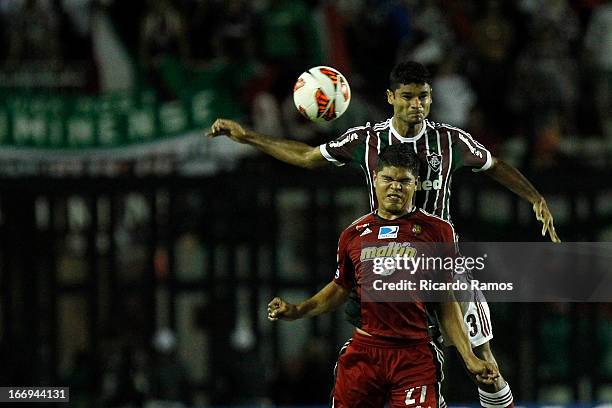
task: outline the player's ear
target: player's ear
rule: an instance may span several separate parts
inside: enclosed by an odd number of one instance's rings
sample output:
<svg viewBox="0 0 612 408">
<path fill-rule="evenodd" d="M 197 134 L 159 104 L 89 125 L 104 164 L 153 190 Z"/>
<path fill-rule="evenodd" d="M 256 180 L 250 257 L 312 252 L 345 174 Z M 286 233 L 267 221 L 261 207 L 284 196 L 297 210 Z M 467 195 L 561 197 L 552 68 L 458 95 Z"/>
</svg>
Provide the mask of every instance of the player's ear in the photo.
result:
<svg viewBox="0 0 612 408">
<path fill-rule="evenodd" d="M 394 93 L 389 89 L 387 89 L 387 99 L 388 103 L 392 105 L 394 102 Z"/>
<path fill-rule="evenodd" d="M 373 172 L 373 182 L 375 183 L 377 179 L 377 172 L 375 169 Z"/>
</svg>

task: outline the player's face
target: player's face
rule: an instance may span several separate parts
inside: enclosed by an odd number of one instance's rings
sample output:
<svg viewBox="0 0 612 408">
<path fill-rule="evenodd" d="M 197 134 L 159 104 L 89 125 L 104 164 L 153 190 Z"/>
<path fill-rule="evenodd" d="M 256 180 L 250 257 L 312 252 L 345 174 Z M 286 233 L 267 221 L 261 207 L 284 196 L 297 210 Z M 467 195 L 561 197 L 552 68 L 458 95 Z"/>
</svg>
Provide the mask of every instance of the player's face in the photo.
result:
<svg viewBox="0 0 612 408">
<path fill-rule="evenodd" d="M 421 84 L 411 83 L 409 84 L 403 84 L 398 88 L 394 90 L 387 90 L 388 103 L 393 106 L 395 117 L 406 125 L 411 127 L 421 123 L 429 114 L 432 101 L 431 94 L 431 88 L 429 84 Z"/>
<path fill-rule="evenodd" d="M 391 166 L 385 166 L 374 175 L 374 184 L 379 207 L 378 210 L 381 215 L 385 213 L 392 215 L 402 215 L 406 213 L 410 210 L 416 189 L 416 177 L 406 168 Z"/>
</svg>

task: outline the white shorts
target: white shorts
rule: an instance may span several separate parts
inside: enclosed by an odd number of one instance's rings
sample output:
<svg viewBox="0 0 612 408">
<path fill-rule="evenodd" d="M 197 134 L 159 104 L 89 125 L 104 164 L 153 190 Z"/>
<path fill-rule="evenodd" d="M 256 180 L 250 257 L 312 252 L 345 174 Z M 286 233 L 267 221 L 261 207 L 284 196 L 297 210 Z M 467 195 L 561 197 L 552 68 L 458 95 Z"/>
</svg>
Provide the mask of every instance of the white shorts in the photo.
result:
<svg viewBox="0 0 612 408">
<path fill-rule="evenodd" d="M 488 304 L 481 291 L 474 291 L 474 301 L 470 302 L 459 302 L 463 314 L 463 318 L 469 340 L 473 348 L 477 347 L 491 340 L 493 336 L 492 326 Z M 442 342 L 444 346 L 449 346 L 453 345 L 449 338 L 444 335 L 444 331 L 440 328 L 443 337 Z"/>
<path fill-rule="evenodd" d="M 465 302 L 459 303 L 463 313 L 464 324 L 465 323 L 469 340 L 473 348 L 481 345 L 491 340 L 493 336 L 492 326 L 488 304 L 483 296 L 482 300 L 467 303 Z"/>
<path fill-rule="evenodd" d="M 461 300 L 472 299 L 468 302 L 463 301 L 459 302 L 463 317 L 464 322 L 470 343 L 473 349 L 489 341 L 493 338 L 492 324 L 488 304 L 481 290 L 474 290 L 469 293 L 469 297 Z M 455 274 L 454 278 L 467 282 L 469 282 L 472 275 L 470 270 L 465 273 L 459 274 Z M 442 333 L 442 338 L 438 339 L 446 346 L 450 346 L 453 344 L 447 336 L 445 339 L 443 331 L 440 325 L 440 330 Z M 456 233 L 454 241 L 459 242 L 459 237 Z"/>
</svg>

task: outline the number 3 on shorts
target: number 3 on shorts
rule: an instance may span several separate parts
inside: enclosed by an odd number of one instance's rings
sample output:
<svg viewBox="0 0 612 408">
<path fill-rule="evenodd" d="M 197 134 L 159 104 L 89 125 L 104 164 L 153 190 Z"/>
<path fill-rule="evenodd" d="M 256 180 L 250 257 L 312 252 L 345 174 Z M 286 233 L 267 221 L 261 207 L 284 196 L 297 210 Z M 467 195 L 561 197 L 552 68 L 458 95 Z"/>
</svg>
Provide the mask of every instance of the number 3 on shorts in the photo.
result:
<svg viewBox="0 0 612 408">
<path fill-rule="evenodd" d="M 419 386 L 411 388 L 406 391 L 406 398 L 405 403 L 407 406 L 416 404 L 416 398 L 419 397 L 419 404 L 425 403 L 427 390 L 427 385 L 422 385 L 424 386 Z M 420 397 L 419 395 L 420 392 Z"/>
</svg>

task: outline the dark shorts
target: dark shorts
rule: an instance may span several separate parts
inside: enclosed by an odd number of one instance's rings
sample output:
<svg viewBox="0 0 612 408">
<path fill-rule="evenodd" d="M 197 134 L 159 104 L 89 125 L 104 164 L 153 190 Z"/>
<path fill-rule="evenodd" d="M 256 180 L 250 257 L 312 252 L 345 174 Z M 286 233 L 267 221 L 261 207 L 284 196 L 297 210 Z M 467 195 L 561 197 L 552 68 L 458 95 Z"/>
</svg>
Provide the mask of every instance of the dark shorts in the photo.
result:
<svg viewBox="0 0 612 408">
<path fill-rule="evenodd" d="M 334 408 L 358 408 L 362 407 L 383 408 L 387 402 L 391 408 L 407 407 L 438 408 L 440 399 L 440 384 L 442 373 L 442 353 L 430 339 L 415 341 L 402 341 L 388 340 L 355 333 L 352 339 L 348 341 L 342 349 L 335 368 L 335 382 L 331 397 L 330 406 Z"/>
</svg>

